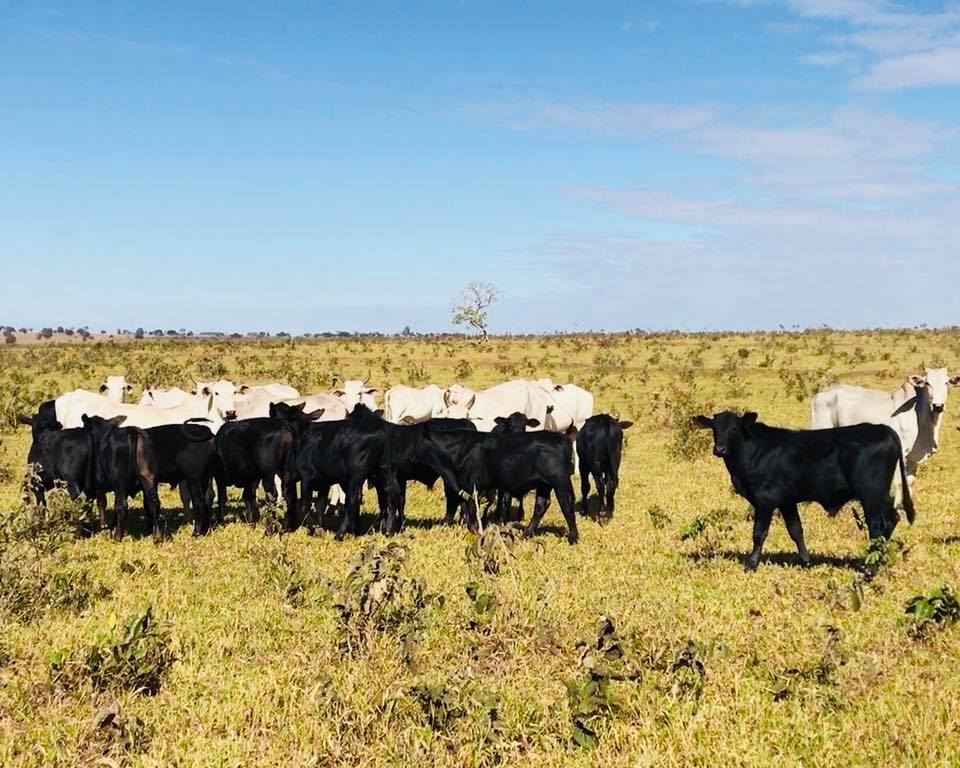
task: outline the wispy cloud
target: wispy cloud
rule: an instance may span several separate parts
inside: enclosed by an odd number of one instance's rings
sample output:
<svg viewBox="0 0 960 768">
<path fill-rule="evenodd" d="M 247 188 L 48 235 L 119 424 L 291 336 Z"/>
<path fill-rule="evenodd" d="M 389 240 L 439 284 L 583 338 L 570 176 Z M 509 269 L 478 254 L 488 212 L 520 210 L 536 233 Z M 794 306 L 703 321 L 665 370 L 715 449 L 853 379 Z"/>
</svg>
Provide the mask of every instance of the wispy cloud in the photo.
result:
<svg viewBox="0 0 960 768">
<path fill-rule="evenodd" d="M 818 66 L 836 66 L 862 59 L 866 71 L 853 77 L 850 84 L 857 90 L 894 90 L 922 87 L 960 85 L 960 4 L 950 3 L 938 11 L 919 10 L 905 3 L 895 3 L 888 0 L 779 0 L 780 4 L 799 18 L 834 26 L 830 33 L 823 29 L 822 36 L 826 49 L 803 56 L 803 61 Z M 736 4 L 746 7 L 761 4 L 752 0 L 733 0 Z"/>
</svg>

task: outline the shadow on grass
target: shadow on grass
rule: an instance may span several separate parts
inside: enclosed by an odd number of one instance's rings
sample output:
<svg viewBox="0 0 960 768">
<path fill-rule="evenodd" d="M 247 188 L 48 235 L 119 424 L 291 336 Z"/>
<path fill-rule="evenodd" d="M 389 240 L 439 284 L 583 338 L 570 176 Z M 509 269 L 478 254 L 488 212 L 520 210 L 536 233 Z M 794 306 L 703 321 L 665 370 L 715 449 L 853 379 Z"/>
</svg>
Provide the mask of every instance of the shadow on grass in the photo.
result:
<svg viewBox="0 0 960 768">
<path fill-rule="evenodd" d="M 822 554 L 811 554 L 809 568 L 824 566 L 854 570 L 859 570 L 863 568 L 864 564 L 863 558 L 859 557 L 826 555 Z M 689 553 L 685 556 L 690 560 L 695 562 L 721 560 L 727 560 L 737 562 L 742 566 L 746 563 L 749 553 L 742 551 L 733 551 L 725 550 L 713 553 Z M 803 567 L 796 552 L 775 552 L 761 555 L 760 565 L 774 565 L 784 567 Z"/>
</svg>

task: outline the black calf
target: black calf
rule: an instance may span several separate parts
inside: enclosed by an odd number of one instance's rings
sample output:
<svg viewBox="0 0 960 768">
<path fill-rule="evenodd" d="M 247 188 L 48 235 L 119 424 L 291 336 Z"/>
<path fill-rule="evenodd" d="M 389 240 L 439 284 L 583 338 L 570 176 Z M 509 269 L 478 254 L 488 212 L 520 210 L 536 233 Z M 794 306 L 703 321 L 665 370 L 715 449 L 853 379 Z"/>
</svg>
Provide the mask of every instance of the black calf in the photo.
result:
<svg viewBox="0 0 960 768">
<path fill-rule="evenodd" d="M 588 498 L 590 490 L 590 480 L 592 476 L 599 498 L 599 520 L 602 522 L 612 518 L 615 507 L 615 494 L 618 486 L 623 440 L 623 431 L 633 425 L 630 421 L 619 421 L 606 414 L 600 414 L 588 418 L 578 433 L 576 440 L 576 449 L 579 461 L 582 503 L 581 507 L 585 514 L 588 509 Z"/>
<path fill-rule="evenodd" d="M 157 482 L 185 487 L 194 515 L 194 535 L 204 534 L 210 529 L 210 509 L 205 495 L 214 472 L 214 464 L 216 457 L 216 447 L 213 433 L 206 427 L 193 424 L 157 426 L 146 430 L 157 461 Z"/>
</svg>

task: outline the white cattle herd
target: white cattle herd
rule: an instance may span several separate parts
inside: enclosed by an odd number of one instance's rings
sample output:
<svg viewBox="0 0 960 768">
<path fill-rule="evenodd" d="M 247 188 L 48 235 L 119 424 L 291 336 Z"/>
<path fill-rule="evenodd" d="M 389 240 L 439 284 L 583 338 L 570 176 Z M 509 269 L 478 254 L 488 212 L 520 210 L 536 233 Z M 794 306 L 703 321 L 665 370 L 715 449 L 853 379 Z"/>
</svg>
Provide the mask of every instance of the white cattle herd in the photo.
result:
<svg viewBox="0 0 960 768">
<path fill-rule="evenodd" d="M 268 416 L 270 403 L 304 404 L 306 412 L 325 409 L 321 421 L 343 419 L 359 403 L 375 411 L 380 390 L 361 380 L 347 380 L 330 392 L 302 396 L 296 389 L 285 384 L 238 385 L 228 380 L 198 381 L 191 393 L 179 388 L 146 387 L 137 404 L 123 402 L 124 395 L 133 389 L 123 376 L 108 376 L 99 393 L 78 388 L 55 399 L 56 416 L 63 428 L 81 427 L 83 414 L 108 418 L 124 415 L 124 426 L 145 428 L 200 420 L 215 433 L 224 422 Z M 420 388 L 398 385 L 384 392 L 384 418 L 393 424 L 416 424 L 435 418 L 467 418 L 473 421 L 479 431 L 490 431 L 496 426 L 495 418 L 519 412 L 539 423 L 530 430 L 567 431 L 571 426 L 579 428 L 593 413 L 594 399 L 591 393 L 573 384 L 556 384 L 550 379 L 526 380 L 518 379 L 477 391 L 456 383 L 445 389 L 433 384 Z"/>
</svg>

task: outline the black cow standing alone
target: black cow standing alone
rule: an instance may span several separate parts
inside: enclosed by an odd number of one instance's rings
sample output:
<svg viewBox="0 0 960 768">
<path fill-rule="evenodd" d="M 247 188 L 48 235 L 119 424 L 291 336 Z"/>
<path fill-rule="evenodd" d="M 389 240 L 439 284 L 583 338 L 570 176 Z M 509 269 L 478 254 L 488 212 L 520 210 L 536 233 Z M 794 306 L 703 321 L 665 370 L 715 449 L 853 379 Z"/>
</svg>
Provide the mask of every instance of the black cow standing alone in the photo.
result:
<svg viewBox="0 0 960 768">
<path fill-rule="evenodd" d="M 693 419 L 698 426 L 713 431 L 715 455 L 723 459 L 736 492 L 750 502 L 754 509 L 753 549 L 744 565 L 748 571 L 757 567 L 774 510 L 779 509 L 802 562 L 809 565 L 810 558 L 805 545 L 797 504 L 801 502 L 817 502 L 829 510 L 835 510 L 851 500 L 858 500 L 863 508 L 870 536 L 890 538 L 898 520 L 890 492 L 899 465 L 904 507 L 909 523 L 913 522 L 915 514 L 908 486 L 900 441 L 895 432 L 886 425 L 863 424 L 839 428 L 801 431 L 770 427 L 758 422 L 756 413 L 749 412 L 741 416 L 727 411 L 710 417 L 698 416 Z"/>
<path fill-rule="evenodd" d="M 618 485 L 623 442 L 623 432 L 633 424 L 629 421 L 619 421 L 606 414 L 598 414 L 587 419 L 577 435 L 576 446 L 579 462 L 582 503 L 581 508 L 585 514 L 588 509 L 588 498 L 590 491 L 590 480 L 592 476 L 599 498 L 599 513 L 598 520 L 602 523 L 612 518 L 615 507 L 615 495 Z"/>
<path fill-rule="evenodd" d="M 154 539 L 158 541 L 162 537 L 160 504 L 157 489 L 158 466 L 149 437 L 144 429 L 132 427 L 126 428 L 119 426 L 126 417 L 120 416 L 109 419 L 84 414 L 82 418 L 83 428 L 92 436 L 95 461 L 95 478 L 102 527 L 106 527 L 105 508 L 102 496 L 109 491 L 114 494 L 115 517 L 113 526 L 114 538 L 122 538 L 127 506 L 127 498 L 142 491 L 145 514 L 151 522 Z"/>
</svg>

